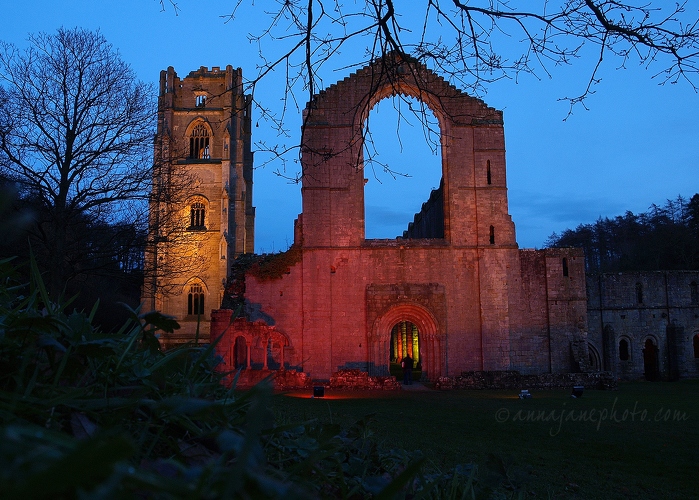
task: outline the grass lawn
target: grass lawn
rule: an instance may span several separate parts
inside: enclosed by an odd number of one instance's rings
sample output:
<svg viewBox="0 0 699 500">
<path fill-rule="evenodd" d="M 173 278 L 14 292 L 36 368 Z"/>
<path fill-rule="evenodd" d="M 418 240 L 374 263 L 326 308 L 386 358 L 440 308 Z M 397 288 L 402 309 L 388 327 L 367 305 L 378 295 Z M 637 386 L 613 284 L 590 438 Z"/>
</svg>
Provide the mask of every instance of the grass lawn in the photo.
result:
<svg viewBox="0 0 699 500">
<path fill-rule="evenodd" d="M 285 423 L 316 418 L 322 421 L 349 424 L 372 413 L 374 436 L 382 447 L 419 450 L 426 456 L 430 467 L 443 470 L 471 461 L 482 467 L 497 457 L 517 483 L 524 483 L 531 498 L 625 499 L 630 498 L 698 498 L 699 463 L 699 380 L 668 383 L 622 383 L 617 391 L 586 391 L 581 399 L 570 398 L 570 390 L 533 391 L 533 399 L 519 400 L 515 391 L 410 391 L 335 393 L 327 390 L 325 398 L 310 399 L 310 392 L 300 397 L 281 395 L 274 398 L 274 410 L 279 423 Z"/>
</svg>

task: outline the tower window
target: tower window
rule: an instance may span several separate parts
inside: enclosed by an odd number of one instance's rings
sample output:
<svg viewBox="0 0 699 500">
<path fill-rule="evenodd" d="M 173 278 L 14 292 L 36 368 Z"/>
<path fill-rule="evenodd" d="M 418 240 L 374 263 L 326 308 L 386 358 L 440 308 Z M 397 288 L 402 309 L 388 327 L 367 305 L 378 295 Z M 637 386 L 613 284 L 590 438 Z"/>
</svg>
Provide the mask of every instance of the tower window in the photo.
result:
<svg viewBox="0 0 699 500">
<path fill-rule="evenodd" d="M 690 303 L 693 305 L 699 305 L 699 288 L 697 282 L 691 282 L 690 285 Z"/>
<path fill-rule="evenodd" d="M 491 175 L 491 167 L 490 160 L 487 160 L 487 184 L 490 185 L 491 185 L 492 178 Z"/>
<path fill-rule="evenodd" d="M 188 304 L 187 315 L 204 315 L 204 296 L 203 287 L 199 284 L 190 286 L 188 296 Z"/>
<path fill-rule="evenodd" d="M 563 275 L 564 277 L 568 277 L 569 275 L 568 263 L 567 258 L 563 258 L 562 261 L 562 265 Z"/>
<path fill-rule="evenodd" d="M 643 287 L 642 283 L 638 282 L 640 283 L 636 283 L 635 287 L 636 295 L 636 301 L 639 305 L 643 303 Z"/>
<path fill-rule="evenodd" d="M 190 151 L 189 158 L 196 159 L 210 159 L 210 143 L 209 130 L 202 124 L 198 124 L 192 131 L 190 138 Z"/>
<path fill-rule="evenodd" d="M 491 225 L 490 227 L 489 234 L 489 241 L 491 245 L 495 244 L 495 231 L 494 226 Z"/>
<path fill-rule="evenodd" d="M 694 358 L 699 358 L 699 335 L 694 335 L 693 340 L 693 348 Z"/>
<path fill-rule="evenodd" d="M 190 207 L 190 229 L 206 229 L 205 224 L 205 211 L 206 211 L 204 203 L 200 202 L 193 202 Z"/>
<path fill-rule="evenodd" d="M 206 96 L 204 95 L 197 95 L 195 99 L 196 107 L 205 107 L 206 103 Z"/>
</svg>

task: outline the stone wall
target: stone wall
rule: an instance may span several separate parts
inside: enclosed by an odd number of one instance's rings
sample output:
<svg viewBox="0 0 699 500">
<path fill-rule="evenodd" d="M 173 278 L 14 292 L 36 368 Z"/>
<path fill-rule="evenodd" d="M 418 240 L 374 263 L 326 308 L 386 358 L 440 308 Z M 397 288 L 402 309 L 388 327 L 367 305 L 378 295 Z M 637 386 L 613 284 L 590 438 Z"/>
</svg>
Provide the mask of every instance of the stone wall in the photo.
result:
<svg viewBox="0 0 699 500">
<path fill-rule="evenodd" d="M 587 371 L 588 367 L 586 344 L 587 320 L 584 263 L 584 255 L 582 249 L 547 249 L 543 250 L 519 250 L 519 266 L 520 274 L 511 292 L 510 309 L 515 320 L 510 335 L 510 348 L 511 368 L 527 374 L 550 372 L 554 373 Z"/>
<path fill-rule="evenodd" d="M 421 211 L 415 214 L 413 222 L 409 223 L 407 230 L 403 232 L 403 239 L 420 238 L 444 238 L 444 208 L 443 185 L 443 180 L 441 180 L 439 188 L 432 190 L 427 201 L 422 204 Z"/>
<path fill-rule="evenodd" d="M 294 245 L 301 254 L 286 274 L 268 280 L 245 275 L 245 310 L 248 321 L 263 321 L 289 340 L 282 352 L 289 367 L 302 370 L 315 379 L 329 379 L 337 370 L 358 369 L 372 376 L 387 376 L 391 356 L 391 331 L 403 321 L 417 326 L 422 373 L 431 381 L 469 371 L 517 369 L 527 373 L 584 371 L 586 367 L 586 316 L 582 252 L 575 250 L 520 251 L 516 243 L 515 228 L 508 211 L 503 114 L 459 90 L 418 62 L 391 55 L 362 69 L 314 96 L 306 111 L 302 140 L 303 212 L 297 222 Z M 442 183 L 424 213 L 434 227 L 419 234 L 426 237 L 443 227 L 442 237 L 367 239 L 365 234 L 362 147 L 364 120 L 373 106 L 382 99 L 400 93 L 420 100 L 437 116 L 442 136 Z M 435 209 L 441 198 L 441 212 Z"/>
<path fill-rule="evenodd" d="M 599 359 L 600 368 L 613 372 L 622 379 L 660 378 L 665 379 L 699 377 L 699 357 L 695 357 L 694 339 L 699 333 L 699 295 L 694 290 L 699 282 L 699 271 L 659 271 L 651 272 L 587 275 L 589 342 L 591 354 Z M 657 368 L 653 370 L 653 357 L 657 358 Z"/>
<path fill-rule="evenodd" d="M 356 369 L 351 369 L 347 370 L 340 370 L 332 375 L 328 384 L 324 384 L 329 388 L 334 389 L 367 390 L 401 390 L 401 384 L 392 376 L 369 376 L 366 372 Z"/>
<path fill-rule="evenodd" d="M 557 389 L 571 389 L 575 386 L 582 386 L 586 389 L 617 389 L 617 381 L 613 374 L 607 372 L 585 373 L 561 373 L 555 374 L 525 375 L 515 371 L 505 371 L 487 372 L 482 371 L 478 372 L 465 372 L 456 377 L 440 377 L 435 384 L 435 389 L 504 389 L 508 390 Z"/>
</svg>

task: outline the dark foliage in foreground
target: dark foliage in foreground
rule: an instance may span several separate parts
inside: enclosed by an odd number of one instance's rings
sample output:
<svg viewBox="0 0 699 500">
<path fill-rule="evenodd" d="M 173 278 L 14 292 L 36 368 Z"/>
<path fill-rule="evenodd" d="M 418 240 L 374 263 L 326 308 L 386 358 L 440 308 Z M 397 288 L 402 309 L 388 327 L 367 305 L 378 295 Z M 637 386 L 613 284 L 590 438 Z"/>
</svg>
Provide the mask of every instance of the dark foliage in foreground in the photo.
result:
<svg viewBox="0 0 699 500">
<path fill-rule="evenodd" d="M 115 334 L 105 335 L 91 325 L 94 312 L 64 314 L 70 305 L 51 302 L 34 265 L 32 286 L 19 285 L 9 261 L 0 261 L 0 497 L 5 498 L 189 498 L 390 498 L 400 497 L 447 498 L 491 494 L 494 487 L 513 493 L 512 485 L 484 480 L 478 484 L 475 467 L 465 467 L 446 474 L 423 475 L 420 457 L 401 451 L 379 450 L 365 419 L 348 428 L 314 422 L 278 425 L 270 409 L 271 391 L 262 388 L 242 393 L 222 386 L 211 347 L 185 346 L 161 353 L 156 335 L 159 330 L 170 331 L 178 326 L 174 321 L 157 313 L 133 314 L 131 321 Z"/>
<path fill-rule="evenodd" d="M 611 272 L 667 270 L 699 270 L 699 193 L 688 200 L 680 196 L 674 200 L 669 200 L 661 207 L 653 204 L 646 213 L 637 214 L 627 211 L 625 215 L 612 218 L 600 218 L 593 224 L 581 224 L 574 230 L 568 229 L 559 234 L 553 233 L 544 246 L 551 247 L 574 247 L 585 248 L 586 272 Z"/>
<path fill-rule="evenodd" d="M 88 217 L 83 214 L 75 216 L 66 232 L 66 249 L 62 257 L 71 272 L 61 291 L 64 296 L 76 296 L 72 304 L 74 308 L 90 310 L 97 297 L 102 302 L 91 323 L 106 331 L 118 331 L 129 316 L 127 310 L 119 303 L 126 303 L 133 307 L 138 306 L 143 279 L 143 249 L 145 242 L 145 234 L 138 224 L 113 223 L 94 217 Z M 28 256 L 32 253 L 43 276 L 47 277 L 50 271 L 53 248 L 45 246 L 36 235 L 50 224 L 50 212 L 30 193 L 20 193 L 0 175 L 0 232 L 3 236 L 0 240 L 0 259 L 16 256 L 22 256 L 21 262 L 14 261 L 22 275 L 22 281 L 29 281 Z"/>
</svg>

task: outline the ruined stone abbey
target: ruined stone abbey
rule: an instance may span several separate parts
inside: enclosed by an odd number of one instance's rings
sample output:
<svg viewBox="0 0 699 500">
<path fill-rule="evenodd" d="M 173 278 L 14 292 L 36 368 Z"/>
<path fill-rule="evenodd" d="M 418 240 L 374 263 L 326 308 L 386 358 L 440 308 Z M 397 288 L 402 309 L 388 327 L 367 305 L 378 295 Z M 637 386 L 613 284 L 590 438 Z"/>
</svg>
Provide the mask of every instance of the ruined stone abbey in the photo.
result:
<svg viewBox="0 0 699 500">
<path fill-rule="evenodd" d="M 161 73 L 156 158 L 168 176 L 187 175 L 193 179 L 186 197 L 152 204 L 151 218 L 160 213 L 179 213 L 181 239 L 156 238 L 151 268 L 177 267 L 181 272 L 156 274 L 143 300 L 179 320 L 182 330 L 162 337 L 165 346 L 198 337 L 218 341 L 217 350 L 229 369 L 297 371 L 317 380 L 327 380 L 340 369 L 357 369 L 372 375 L 387 375 L 391 364 L 410 354 L 429 381 L 470 371 L 518 371 L 524 374 L 564 373 L 606 370 L 627 378 L 699 376 L 699 273 L 586 277 L 582 249 L 520 250 L 508 208 L 503 114 L 480 100 L 467 95 L 421 64 L 391 56 L 369 65 L 314 96 L 305 111 L 302 132 L 302 211 L 295 224 L 295 241 L 289 251 L 236 275 L 235 258 L 254 251 L 254 209 L 252 205 L 251 102 L 243 93 L 241 69 L 200 68 L 181 80 L 171 68 Z M 367 114 L 381 100 L 399 94 L 410 96 L 425 104 L 438 119 L 441 136 L 442 182 L 403 235 L 394 239 L 365 238 L 363 136 Z M 244 304 L 243 316 L 235 319 L 233 309 L 220 307 L 232 293 Z M 260 272 L 260 266 L 283 266 L 277 274 Z M 177 259 L 194 264 L 190 271 L 172 264 Z M 169 183 L 164 174 L 155 184 Z"/>
</svg>

